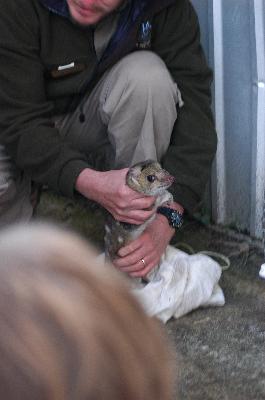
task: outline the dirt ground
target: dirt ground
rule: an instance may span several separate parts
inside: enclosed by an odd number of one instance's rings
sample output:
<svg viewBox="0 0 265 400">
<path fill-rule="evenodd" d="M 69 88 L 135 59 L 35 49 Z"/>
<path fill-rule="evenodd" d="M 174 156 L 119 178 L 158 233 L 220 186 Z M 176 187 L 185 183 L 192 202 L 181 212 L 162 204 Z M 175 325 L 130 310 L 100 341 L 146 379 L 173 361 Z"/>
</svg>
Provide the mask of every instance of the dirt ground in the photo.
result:
<svg viewBox="0 0 265 400">
<path fill-rule="evenodd" d="M 219 252 L 229 257 L 231 264 L 230 268 L 223 272 L 220 283 L 225 295 L 226 303 L 224 307 L 201 309 L 195 311 L 177 320 L 172 320 L 168 322 L 165 328 L 172 342 L 172 352 L 177 359 L 177 368 L 178 374 L 176 388 L 176 400 L 265 400 L 265 280 L 260 279 L 258 273 L 263 260 L 263 253 L 261 244 L 246 237 L 219 227 L 205 226 L 195 220 L 188 220 L 185 225 L 174 239 L 175 242 L 183 242 L 193 248 L 195 252 L 202 250 L 211 250 Z M 70 227 L 80 233 L 102 249 L 103 243 L 103 217 L 100 209 L 93 207 L 76 206 L 72 201 L 63 199 L 51 193 L 43 193 L 36 214 L 36 218 L 48 219 Z"/>
</svg>

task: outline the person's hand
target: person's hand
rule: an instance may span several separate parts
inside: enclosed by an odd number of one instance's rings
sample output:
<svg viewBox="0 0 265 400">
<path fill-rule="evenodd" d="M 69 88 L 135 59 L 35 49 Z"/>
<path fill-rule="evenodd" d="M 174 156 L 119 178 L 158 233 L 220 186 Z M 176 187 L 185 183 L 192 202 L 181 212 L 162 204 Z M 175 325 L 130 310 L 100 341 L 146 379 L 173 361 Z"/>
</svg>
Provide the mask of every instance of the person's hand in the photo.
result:
<svg viewBox="0 0 265 400">
<path fill-rule="evenodd" d="M 121 271 L 128 274 L 133 277 L 144 277 L 159 263 L 161 258 L 175 231 L 174 229 L 170 227 L 167 220 L 164 216 L 157 214 L 155 219 L 138 238 L 119 250 L 118 255 L 120 257 L 113 261 L 114 266 Z"/>
<path fill-rule="evenodd" d="M 116 220 L 133 224 L 140 224 L 146 221 L 155 211 L 152 207 L 155 201 L 155 197 L 151 196 L 146 196 L 131 189 L 126 184 L 126 176 L 128 168 L 118 170 L 113 170 L 101 172 L 88 169 L 83 170 L 78 177 L 76 183 L 76 189 L 84 196 L 97 202 L 110 212 Z"/>
</svg>

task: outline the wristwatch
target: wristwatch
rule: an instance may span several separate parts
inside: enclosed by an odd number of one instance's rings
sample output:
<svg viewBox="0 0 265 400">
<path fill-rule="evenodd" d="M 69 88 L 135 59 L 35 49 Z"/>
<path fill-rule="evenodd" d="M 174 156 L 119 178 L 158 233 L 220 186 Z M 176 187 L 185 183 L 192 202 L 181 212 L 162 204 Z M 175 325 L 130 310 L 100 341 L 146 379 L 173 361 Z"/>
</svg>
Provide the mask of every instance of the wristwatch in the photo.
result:
<svg viewBox="0 0 265 400">
<path fill-rule="evenodd" d="M 183 216 L 181 213 L 174 209 L 168 207 L 164 207 L 162 206 L 157 208 L 157 213 L 160 214 L 164 215 L 167 219 L 170 226 L 174 228 L 179 228 L 182 226 L 183 222 Z"/>
</svg>

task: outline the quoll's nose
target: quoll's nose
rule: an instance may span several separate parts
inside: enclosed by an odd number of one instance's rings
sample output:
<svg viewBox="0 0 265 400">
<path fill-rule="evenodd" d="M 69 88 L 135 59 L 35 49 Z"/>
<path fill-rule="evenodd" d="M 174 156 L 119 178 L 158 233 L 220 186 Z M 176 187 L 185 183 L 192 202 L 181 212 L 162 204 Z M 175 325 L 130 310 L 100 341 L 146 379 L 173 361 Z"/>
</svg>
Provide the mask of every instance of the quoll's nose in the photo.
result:
<svg viewBox="0 0 265 400">
<path fill-rule="evenodd" d="M 173 183 L 175 179 L 172 175 L 169 174 L 169 176 L 168 174 L 165 178 L 165 182 L 170 185 L 173 184 Z"/>
</svg>

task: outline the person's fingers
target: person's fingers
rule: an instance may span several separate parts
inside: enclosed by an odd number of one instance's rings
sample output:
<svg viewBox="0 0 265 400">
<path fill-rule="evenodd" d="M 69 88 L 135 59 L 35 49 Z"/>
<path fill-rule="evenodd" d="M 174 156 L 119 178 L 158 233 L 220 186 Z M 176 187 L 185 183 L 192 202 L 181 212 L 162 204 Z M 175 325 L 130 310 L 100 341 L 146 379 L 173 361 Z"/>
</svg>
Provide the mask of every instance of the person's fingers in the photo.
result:
<svg viewBox="0 0 265 400">
<path fill-rule="evenodd" d="M 156 198 L 153 196 L 147 196 L 145 197 L 141 197 L 133 199 L 130 203 L 130 208 L 133 210 L 145 210 L 152 209 L 154 205 Z"/>
<path fill-rule="evenodd" d="M 109 201 L 109 205 L 106 201 L 105 209 L 106 207 L 117 214 L 123 215 L 127 215 L 129 212 L 136 211 L 153 211 L 154 213 L 154 208 L 155 198 L 151 197 L 140 197 L 142 198 L 134 199 L 127 199 L 123 198 L 117 199 L 113 198 Z"/>
<path fill-rule="evenodd" d="M 140 237 L 135 240 L 131 242 L 127 245 L 119 249 L 118 254 L 119 257 L 122 258 L 123 258 L 127 256 L 132 253 L 133 253 L 138 250 L 142 247 L 142 241 L 141 237 Z"/>
<path fill-rule="evenodd" d="M 130 272 L 129 275 L 134 278 L 142 278 L 146 276 L 158 263 L 156 262 L 149 262 L 149 264 L 143 269 L 138 271 Z"/>
<path fill-rule="evenodd" d="M 121 257 L 116 259 L 115 262 L 115 266 L 116 266 L 120 269 L 130 268 L 131 267 L 135 265 L 136 270 L 138 270 L 140 265 L 142 269 L 143 268 L 150 257 L 147 257 L 142 247 L 139 248 L 139 249 L 131 253 L 125 257 Z M 143 260 L 145 261 L 140 261 Z"/>
<path fill-rule="evenodd" d="M 130 261 L 128 257 L 125 265 L 125 260 L 122 260 L 122 262 L 118 262 L 116 261 L 121 261 L 120 259 L 114 261 L 114 266 L 121 271 L 121 272 L 126 273 L 133 277 L 142 277 L 146 276 L 148 272 L 149 272 L 157 265 L 158 265 L 159 260 L 157 258 L 155 253 L 151 254 L 149 254 L 144 257 L 141 258 L 135 262 L 131 264 L 129 263 L 127 266 L 127 261 Z"/>
<path fill-rule="evenodd" d="M 123 272 L 128 273 L 140 272 L 149 266 L 150 262 L 147 257 L 137 260 L 134 264 L 129 264 L 129 266 L 119 267 L 118 269 Z"/>
</svg>

